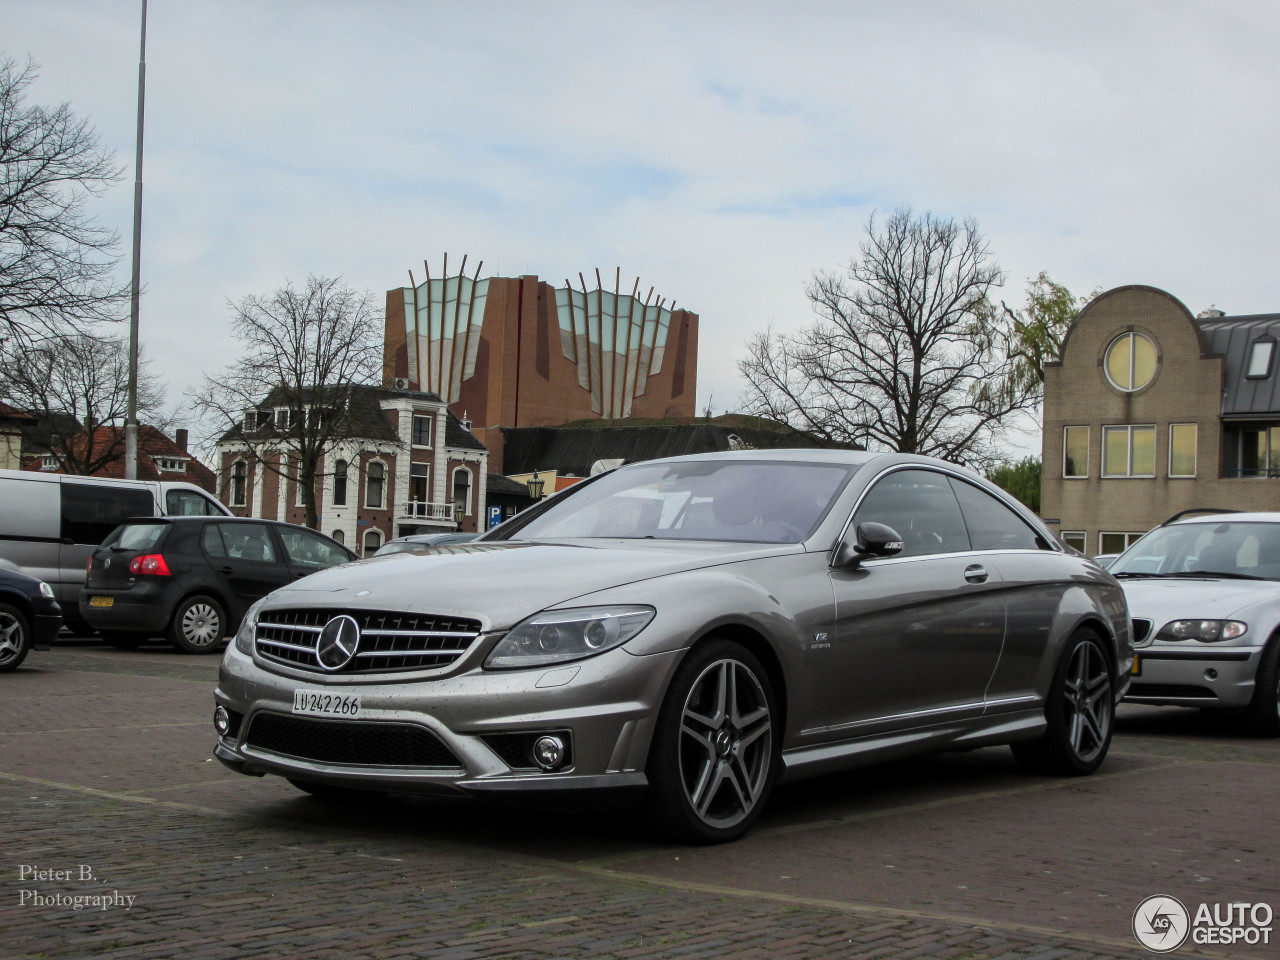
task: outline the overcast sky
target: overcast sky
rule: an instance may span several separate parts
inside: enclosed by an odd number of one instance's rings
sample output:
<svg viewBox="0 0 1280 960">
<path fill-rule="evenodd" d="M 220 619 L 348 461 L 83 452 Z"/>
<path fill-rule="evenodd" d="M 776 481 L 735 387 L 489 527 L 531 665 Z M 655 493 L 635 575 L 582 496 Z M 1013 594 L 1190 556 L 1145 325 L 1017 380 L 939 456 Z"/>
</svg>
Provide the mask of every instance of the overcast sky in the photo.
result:
<svg viewBox="0 0 1280 960">
<path fill-rule="evenodd" d="M 803 287 L 814 269 L 841 267 L 855 251 L 869 214 L 906 204 L 946 216 L 976 218 L 1008 280 L 1001 296 L 1021 304 L 1026 280 L 1042 270 L 1077 293 L 1135 282 L 1165 288 L 1196 313 L 1212 303 L 1232 314 L 1280 311 L 1277 247 L 1280 6 L 1272 2 L 1012 2 L 566 3 L 151 0 L 148 20 L 142 339 L 173 394 L 236 357 L 226 301 L 316 274 L 336 275 L 381 297 L 428 261 L 484 260 L 484 274 L 535 274 L 551 282 L 614 268 L 701 316 L 698 405 L 732 410 L 743 389 L 736 367 L 745 337 L 771 323 L 788 330 L 811 319 Z M 0 51 L 41 66 L 31 101 L 71 101 L 127 168 L 126 176 L 93 210 L 123 235 L 126 273 L 131 220 L 140 0 L 0 0 Z"/>
</svg>

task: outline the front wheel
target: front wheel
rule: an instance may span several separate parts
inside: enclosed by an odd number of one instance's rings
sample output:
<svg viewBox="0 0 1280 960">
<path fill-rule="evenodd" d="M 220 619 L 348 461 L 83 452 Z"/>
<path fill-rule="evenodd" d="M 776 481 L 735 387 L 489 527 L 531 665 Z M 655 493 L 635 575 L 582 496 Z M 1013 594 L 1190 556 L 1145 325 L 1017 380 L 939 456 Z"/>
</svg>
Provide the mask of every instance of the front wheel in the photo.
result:
<svg viewBox="0 0 1280 960">
<path fill-rule="evenodd" d="M 206 654 L 219 652 L 226 631 L 227 617 L 220 603 L 211 597 L 197 594 L 182 601 L 173 614 L 167 637 L 180 649 L 187 653 Z"/>
<path fill-rule="evenodd" d="M 1046 704 L 1047 729 L 1039 740 L 1012 744 L 1011 748 L 1019 765 L 1031 770 L 1065 776 L 1090 775 L 1103 763 L 1111 741 L 1114 713 L 1113 679 L 1106 649 L 1093 633 L 1082 629 L 1076 632 L 1067 643 L 1054 675 Z"/>
<path fill-rule="evenodd" d="M 8 604 L 0 604 L 0 673 L 16 670 L 26 657 L 32 646 L 32 632 L 26 616 L 18 609 Z"/>
<path fill-rule="evenodd" d="M 1255 690 L 1251 701 L 1243 716 L 1246 726 L 1255 734 L 1266 737 L 1280 737 L 1280 639 L 1274 640 L 1264 652 L 1255 675 Z"/>
<path fill-rule="evenodd" d="M 647 770 L 650 782 L 649 814 L 660 830 L 679 840 L 706 843 L 726 842 L 744 834 L 761 814 L 776 779 L 781 738 L 776 703 L 769 677 L 756 657 L 742 645 L 726 640 L 713 640 L 695 647 L 676 671 L 656 722 Z"/>
</svg>

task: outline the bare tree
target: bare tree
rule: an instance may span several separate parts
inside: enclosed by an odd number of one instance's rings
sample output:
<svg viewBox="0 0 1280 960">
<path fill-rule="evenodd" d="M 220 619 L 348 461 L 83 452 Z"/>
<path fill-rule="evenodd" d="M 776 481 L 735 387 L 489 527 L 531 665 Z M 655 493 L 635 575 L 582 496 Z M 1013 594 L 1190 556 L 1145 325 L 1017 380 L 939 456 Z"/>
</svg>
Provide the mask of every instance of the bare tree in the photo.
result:
<svg viewBox="0 0 1280 960">
<path fill-rule="evenodd" d="M 81 330 L 94 321 L 121 319 L 128 289 L 112 277 L 117 261 L 118 234 L 93 222 L 84 209 L 89 198 L 100 194 L 121 175 L 111 153 L 100 148 L 97 135 L 87 121 L 77 117 L 66 102 L 51 108 L 26 103 L 26 92 L 38 73 L 30 60 L 20 68 L 13 59 L 0 58 L 0 337 L 31 343 L 74 330 Z"/>
<path fill-rule="evenodd" d="M 1003 392 L 1010 368 L 1008 321 L 994 309 L 988 295 L 1004 279 L 974 221 L 957 222 L 900 208 L 880 226 L 872 215 L 859 253 L 843 273 L 816 272 L 806 292 L 819 319 L 792 336 L 769 330 L 753 335 L 738 366 L 750 385 L 742 403 L 746 412 L 776 420 L 835 442 L 930 455 L 969 464 L 989 463 L 1008 416 L 1028 406 L 1028 394 Z"/>
<path fill-rule="evenodd" d="M 56 457 L 60 471 L 89 476 L 124 458 L 123 430 L 98 430 L 121 423 L 127 410 L 128 346 L 127 338 L 106 338 L 84 332 L 45 338 L 33 345 L 11 340 L 0 355 L 5 374 L 0 383 L 0 395 L 8 404 L 36 416 L 48 447 L 48 455 Z M 171 424 L 164 411 L 164 389 L 160 379 L 148 370 L 146 361 L 139 361 L 138 409 L 143 421 L 165 432 Z"/>
<path fill-rule="evenodd" d="M 315 487 L 324 455 L 336 444 L 358 437 L 358 424 L 351 418 L 349 387 L 372 382 L 381 372 L 383 318 L 371 293 L 354 291 L 337 278 L 310 276 L 302 288 L 289 283 L 267 296 L 247 296 L 233 307 L 233 332 L 246 351 L 240 360 L 222 375 L 210 376 L 191 395 L 193 407 L 222 438 L 240 445 L 255 464 L 299 485 L 308 527 L 317 527 Z M 273 414 L 277 408 L 289 411 L 281 419 Z"/>
</svg>

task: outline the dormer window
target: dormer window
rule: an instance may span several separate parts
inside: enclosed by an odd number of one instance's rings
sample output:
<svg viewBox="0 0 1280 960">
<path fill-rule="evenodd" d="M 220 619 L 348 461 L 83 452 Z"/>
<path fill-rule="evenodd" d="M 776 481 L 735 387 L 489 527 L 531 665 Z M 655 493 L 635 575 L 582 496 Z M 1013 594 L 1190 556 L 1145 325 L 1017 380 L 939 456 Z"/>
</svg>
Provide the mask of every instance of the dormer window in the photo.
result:
<svg viewBox="0 0 1280 960">
<path fill-rule="evenodd" d="M 57 457 L 52 455 L 46 455 L 42 457 L 41 466 L 41 471 L 54 471 L 58 470 L 60 465 Z"/>
<path fill-rule="evenodd" d="M 1276 342 L 1271 339 L 1260 339 L 1252 342 L 1247 365 L 1246 378 L 1265 378 L 1270 375 L 1272 359 Z"/>
<path fill-rule="evenodd" d="M 178 458 L 153 458 L 158 472 L 186 472 L 186 461 Z"/>
<path fill-rule="evenodd" d="M 243 429 L 247 432 L 252 432 L 257 430 L 258 426 L 258 413 L 256 410 L 248 409 L 243 412 Z"/>
</svg>

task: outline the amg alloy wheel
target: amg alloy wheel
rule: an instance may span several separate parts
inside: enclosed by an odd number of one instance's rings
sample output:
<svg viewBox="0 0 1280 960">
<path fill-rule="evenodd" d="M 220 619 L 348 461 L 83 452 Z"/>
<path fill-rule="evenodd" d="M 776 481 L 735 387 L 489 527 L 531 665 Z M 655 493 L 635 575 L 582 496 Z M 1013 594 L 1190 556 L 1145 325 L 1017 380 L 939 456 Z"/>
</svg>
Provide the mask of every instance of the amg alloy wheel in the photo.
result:
<svg viewBox="0 0 1280 960">
<path fill-rule="evenodd" d="M 1106 649 L 1092 632 L 1080 629 L 1067 643 L 1054 676 L 1046 705 L 1047 728 L 1041 740 L 1012 744 L 1012 749 L 1019 764 L 1029 769 L 1062 775 L 1084 775 L 1094 772 L 1104 760 L 1111 740 L 1114 714 L 1113 680 Z"/>
<path fill-rule="evenodd" d="M 778 767 L 774 701 L 767 674 L 752 653 L 729 641 L 713 641 L 694 649 L 674 677 L 655 730 L 650 767 L 653 812 L 660 825 L 678 838 L 703 842 L 720 842 L 740 837 L 759 816 L 769 794 Z"/>
<path fill-rule="evenodd" d="M 0 672 L 14 671 L 24 660 L 31 648 L 32 642 L 32 632 L 26 618 L 19 609 L 7 604 L 0 604 Z"/>
<path fill-rule="evenodd" d="M 226 616 L 221 605 L 211 597 L 199 595 L 188 598 L 180 603 L 174 613 L 169 630 L 169 639 L 184 652 L 201 654 L 218 652 L 226 631 Z"/>
</svg>

